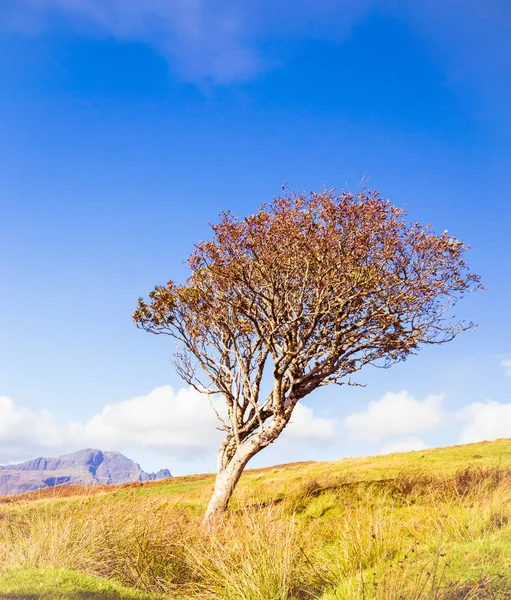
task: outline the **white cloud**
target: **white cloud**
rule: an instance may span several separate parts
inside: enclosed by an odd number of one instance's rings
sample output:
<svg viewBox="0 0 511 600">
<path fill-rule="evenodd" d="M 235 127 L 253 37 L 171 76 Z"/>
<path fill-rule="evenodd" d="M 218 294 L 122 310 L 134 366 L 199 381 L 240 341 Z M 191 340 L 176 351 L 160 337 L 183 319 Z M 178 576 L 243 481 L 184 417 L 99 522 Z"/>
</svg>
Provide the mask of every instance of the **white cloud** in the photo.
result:
<svg viewBox="0 0 511 600">
<path fill-rule="evenodd" d="M 146 395 L 106 406 L 103 410 L 81 425 L 78 435 L 82 445 L 93 445 L 101 447 L 122 448 L 136 447 L 158 449 L 177 459 L 188 459 L 193 456 L 199 456 L 216 449 L 220 442 L 222 435 L 216 428 L 219 424 L 211 407 L 207 396 L 199 393 L 191 388 L 182 388 L 175 392 L 171 386 L 163 386 L 155 389 Z"/>
<path fill-rule="evenodd" d="M 14 460 L 20 457 L 29 458 L 41 448 L 52 449 L 60 449 L 64 439 L 72 439 L 77 424 L 71 423 L 64 426 L 59 426 L 50 412 L 45 410 L 33 411 L 25 407 L 16 405 L 10 398 L 0 395 L 0 453 L 7 460 Z"/>
<path fill-rule="evenodd" d="M 415 437 L 410 437 L 400 440 L 392 441 L 381 448 L 380 454 L 389 454 L 401 452 L 407 452 L 417 450 L 423 450 L 428 448 L 428 446 L 424 441 L 419 438 Z"/>
<path fill-rule="evenodd" d="M 503 359 L 502 361 L 501 359 L 500 366 L 501 366 L 505 369 L 506 375 L 511 376 L 511 359 Z"/>
<path fill-rule="evenodd" d="M 299 403 L 295 408 L 290 422 L 282 435 L 284 440 L 292 442 L 299 440 L 305 443 L 312 444 L 327 445 L 332 443 L 336 440 L 338 432 L 337 424 L 337 420 L 333 419 L 328 419 L 314 416 L 313 410 L 309 407 Z"/>
<path fill-rule="evenodd" d="M 223 435 L 216 429 L 219 424 L 206 396 L 191 389 L 182 388 L 176 392 L 169 386 L 162 386 L 145 395 L 109 405 L 86 421 L 78 421 L 59 424 L 51 413 L 47 410 L 36 411 L 17 405 L 8 397 L 0 397 L 0 453 L 8 460 L 30 457 L 39 452 L 62 452 L 87 447 L 99 447 L 103 449 L 148 449 L 157 450 L 176 460 L 189 460 L 216 450 Z"/>
<path fill-rule="evenodd" d="M 161 386 L 146 394 L 124 401 L 110 404 L 87 420 L 59 424 L 51 413 L 45 410 L 35 411 L 15 404 L 10 398 L 0 396 L 0 463 L 27 459 L 41 453 L 48 455 L 77 450 L 84 447 L 98 447 L 105 450 L 121 450 L 126 452 L 144 450 L 161 452 L 173 462 L 188 463 L 215 455 L 224 434 L 217 429 L 219 423 L 206 395 L 201 394 L 191 388 L 182 388 L 176 391 L 170 386 Z M 314 416 L 312 409 L 303 405 L 297 405 L 292 420 L 283 437 L 289 441 L 299 440 L 307 444 L 329 444 L 335 439 L 335 421 Z M 220 397 L 213 400 L 217 412 L 221 413 L 224 408 Z"/>
<path fill-rule="evenodd" d="M 511 403 L 500 403 L 495 401 L 487 400 L 489 401 L 472 403 L 459 413 L 460 418 L 469 421 L 462 430 L 460 436 L 460 443 L 468 443 L 487 440 L 494 440 L 500 438 L 511 437 Z"/>
<path fill-rule="evenodd" d="M 420 432 L 434 430 L 442 426 L 444 422 L 444 413 L 442 407 L 443 395 L 430 395 L 423 401 L 419 401 L 406 391 L 402 391 L 398 393 L 387 392 L 380 400 L 370 402 L 366 411 L 359 413 L 354 413 L 346 417 L 344 422 L 349 431 L 350 439 L 355 441 L 378 442 L 397 436 L 408 436 Z"/>
</svg>

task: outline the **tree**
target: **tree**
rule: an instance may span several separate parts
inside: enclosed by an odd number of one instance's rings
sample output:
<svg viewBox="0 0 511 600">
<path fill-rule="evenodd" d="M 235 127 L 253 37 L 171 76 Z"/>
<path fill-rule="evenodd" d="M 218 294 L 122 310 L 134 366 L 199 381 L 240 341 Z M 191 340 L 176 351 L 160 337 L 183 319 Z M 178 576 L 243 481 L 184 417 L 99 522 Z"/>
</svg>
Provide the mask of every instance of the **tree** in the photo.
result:
<svg viewBox="0 0 511 600">
<path fill-rule="evenodd" d="M 446 233 L 435 235 L 429 226 L 405 222 L 405 211 L 382 199 L 376 191 L 357 193 L 326 191 L 321 193 L 289 194 L 261 207 L 257 213 L 242 220 L 227 212 L 221 214 L 219 223 L 212 226 L 213 240 L 199 243 L 187 262 L 192 273 L 184 286 L 171 281 L 151 291 L 147 302 L 140 298 L 133 318 L 137 326 L 152 333 L 170 335 L 179 342 L 175 364 L 182 379 L 199 391 L 223 396 L 227 416 L 218 415 L 225 436 L 218 453 L 216 485 L 204 519 L 209 523 L 224 511 L 247 462 L 257 453 L 277 439 L 290 420 L 295 405 L 316 388 L 330 384 L 353 384 L 352 375 L 368 363 L 387 367 L 417 352 L 422 345 L 444 343 L 473 326 L 450 315 L 451 308 L 464 294 L 482 287 L 478 276 L 469 272 L 462 256 L 469 247 Z"/>
</svg>

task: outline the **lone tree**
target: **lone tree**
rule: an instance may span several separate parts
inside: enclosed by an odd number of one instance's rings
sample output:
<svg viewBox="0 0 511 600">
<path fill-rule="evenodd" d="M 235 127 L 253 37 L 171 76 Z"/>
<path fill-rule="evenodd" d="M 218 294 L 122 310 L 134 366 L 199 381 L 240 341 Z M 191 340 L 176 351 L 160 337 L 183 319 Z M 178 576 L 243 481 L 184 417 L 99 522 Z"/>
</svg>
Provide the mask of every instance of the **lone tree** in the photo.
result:
<svg viewBox="0 0 511 600">
<path fill-rule="evenodd" d="M 326 191 L 321 193 L 289 194 L 261 207 L 257 213 L 241 220 L 230 213 L 221 213 L 219 223 L 212 226 L 213 240 L 199 243 L 187 262 L 192 273 L 184 286 L 171 281 L 151 291 L 147 302 L 140 298 L 133 318 L 138 327 L 155 334 L 168 334 L 177 340 L 176 366 L 181 377 L 198 391 L 222 396 L 226 406 L 226 417 L 218 415 L 225 437 L 219 449 L 215 487 L 204 520 L 209 523 L 225 511 L 236 484 L 251 457 L 276 440 L 290 420 L 296 404 L 315 389 L 328 384 L 351 384 L 353 374 L 369 363 L 387 367 L 417 352 L 422 345 L 445 343 L 474 326 L 450 315 L 452 307 L 465 293 L 482 287 L 478 276 L 470 273 L 462 257 L 469 247 L 446 233 L 435 235 L 428 225 L 406 224 L 404 210 L 393 206 L 375 191 L 357 193 Z"/>
</svg>

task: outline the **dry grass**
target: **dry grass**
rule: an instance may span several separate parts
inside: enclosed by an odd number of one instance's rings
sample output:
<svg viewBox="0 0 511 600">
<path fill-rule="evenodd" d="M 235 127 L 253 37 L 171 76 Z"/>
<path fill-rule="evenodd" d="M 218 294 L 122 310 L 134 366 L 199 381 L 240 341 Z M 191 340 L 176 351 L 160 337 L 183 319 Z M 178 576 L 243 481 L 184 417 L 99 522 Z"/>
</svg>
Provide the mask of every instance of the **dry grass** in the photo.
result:
<svg viewBox="0 0 511 600">
<path fill-rule="evenodd" d="M 108 578 L 131 588 L 172 597 L 237 600 L 302 600 L 318 598 L 325 600 L 463 600 L 487 599 L 502 600 L 511 598 L 511 468 L 495 465 L 479 465 L 460 469 L 448 475 L 439 475 L 413 464 L 397 468 L 393 477 L 359 477 L 357 473 L 340 473 L 317 470 L 319 465 L 304 465 L 252 473 L 237 494 L 229 515 L 215 531 L 204 532 L 200 525 L 201 505 L 207 498 L 207 489 L 194 488 L 194 502 L 168 494 L 169 486 L 142 488 L 150 495 L 132 487 L 86 496 L 6 503 L 0 511 L 0 568 L 4 573 L 15 569 L 62 568 Z"/>
</svg>

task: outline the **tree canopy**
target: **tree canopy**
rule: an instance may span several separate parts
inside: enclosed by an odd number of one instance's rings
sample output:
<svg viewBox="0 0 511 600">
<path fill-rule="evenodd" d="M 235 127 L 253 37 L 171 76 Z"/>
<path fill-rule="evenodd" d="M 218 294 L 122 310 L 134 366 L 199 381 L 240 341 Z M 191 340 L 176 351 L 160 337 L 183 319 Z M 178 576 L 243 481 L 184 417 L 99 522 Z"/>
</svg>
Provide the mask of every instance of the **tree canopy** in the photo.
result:
<svg viewBox="0 0 511 600">
<path fill-rule="evenodd" d="M 241 219 L 228 212 L 221 214 L 211 240 L 199 243 L 187 262 L 192 274 L 183 286 L 171 281 L 150 291 L 148 302 L 141 298 L 133 317 L 138 326 L 152 333 L 169 335 L 177 339 L 176 368 L 186 382 L 203 392 L 223 395 L 228 417 L 219 416 L 226 436 L 219 453 L 218 472 L 235 471 L 234 464 L 242 463 L 241 471 L 252 455 L 276 439 L 288 422 L 298 401 L 322 385 L 354 383 L 354 374 L 369 362 L 386 367 L 417 352 L 422 345 L 445 343 L 474 325 L 457 319 L 450 310 L 467 293 L 482 287 L 478 276 L 470 272 L 463 258 L 468 247 L 445 231 L 437 236 L 428 225 L 407 222 L 405 211 L 382 198 L 376 191 L 346 192 L 325 191 L 320 193 L 288 194 L 262 206 L 256 214 Z M 262 385 L 268 376 L 271 386 Z"/>
</svg>

